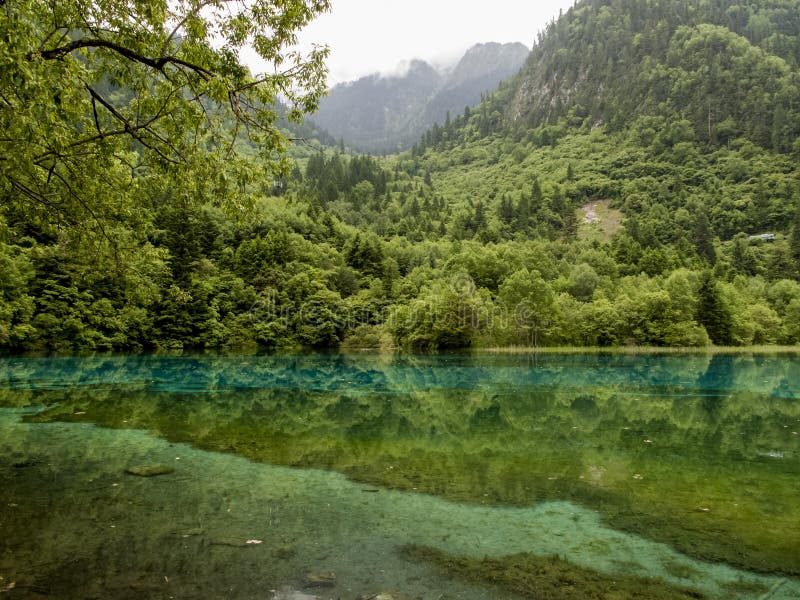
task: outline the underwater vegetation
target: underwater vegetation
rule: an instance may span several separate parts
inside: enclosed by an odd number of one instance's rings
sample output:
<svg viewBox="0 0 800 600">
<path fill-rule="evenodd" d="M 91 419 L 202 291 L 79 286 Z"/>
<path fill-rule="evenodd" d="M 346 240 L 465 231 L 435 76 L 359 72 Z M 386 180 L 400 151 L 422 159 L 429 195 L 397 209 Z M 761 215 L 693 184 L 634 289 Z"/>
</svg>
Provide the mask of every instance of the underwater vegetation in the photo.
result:
<svg viewBox="0 0 800 600">
<path fill-rule="evenodd" d="M 657 579 L 619 575 L 609 576 L 576 566 L 557 556 L 541 557 L 526 553 L 497 559 L 487 558 L 480 559 L 450 556 L 436 549 L 410 546 L 404 549 L 404 554 L 413 559 L 433 563 L 443 572 L 480 584 L 492 584 L 501 590 L 534 600 L 603 600 L 610 598 L 617 600 L 631 600 L 642 598 L 653 600 L 696 600 L 706 598 L 702 593 L 669 585 Z"/>
</svg>

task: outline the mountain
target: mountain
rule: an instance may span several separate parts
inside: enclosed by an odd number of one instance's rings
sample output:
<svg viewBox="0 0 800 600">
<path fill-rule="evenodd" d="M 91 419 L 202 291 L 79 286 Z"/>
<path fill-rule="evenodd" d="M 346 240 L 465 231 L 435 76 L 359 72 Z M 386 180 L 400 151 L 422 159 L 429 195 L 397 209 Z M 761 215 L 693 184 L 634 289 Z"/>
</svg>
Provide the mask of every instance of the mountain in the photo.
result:
<svg viewBox="0 0 800 600">
<path fill-rule="evenodd" d="M 723 143 L 742 135 L 766 148 L 788 151 L 800 134 L 800 74 L 800 13 L 794 0 L 718 0 L 714 2 L 695 0 L 676 2 L 668 0 L 586 0 L 575 5 L 542 33 L 504 105 L 504 113 L 521 130 L 567 117 L 607 124 L 617 131 L 643 116 L 673 117 L 687 120 L 698 140 Z"/>
<path fill-rule="evenodd" d="M 735 261 L 748 273 L 792 273 L 782 246 L 758 266 L 743 257 L 749 236 L 788 233 L 800 195 L 797 165 L 800 152 L 800 14 L 791 0 L 714 1 L 689 0 L 583 0 L 542 31 L 524 67 L 470 112 L 456 117 L 448 127 L 433 126 L 414 147 L 408 169 L 432 180 L 435 190 L 464 213 L 451 230 L 459 236 L 501 239 L 517 236 L 575 239 L 577 210 L 597 204 L 620 210 L 609 233 L 633 272 L 660 273 L 667 264 L 684 264 L 688 255 L 697 251 L 713 264 L 716 259 L 709 240 L 738 244 Z"/>
<path fill-rule="evenodd" d="M 479 102 L 483 93 L 493 91 L 500 82 L 517 72 L 528 56 L 529 49 L 520 43 L 501 44 L 489 43 L 472 46 L 452 69 L 438 69 L 422 60 L 411 61 L 406 72 L 400 75 L 369 75 L 356 81 L 335 86 L 323 100 L 314 118 L 317 123 L 335 137 L 343 139 L 346 144 L 359 150 L 376 153 L 388 153 L 408 149 L 426 129 L 438 122 L 444 122 L 448 112 L 455 114 Z"/>
<path fill-rule="evenodd" d="M 320 104 L 320 108 L 313 118 L 334 137 L 343 139 L 348 146 L 371 152 L 386 152 L 400 149 L 430 125 L 421 121 L 420 116 L 424 111 L 428 100 L 441 84 L 442 74 L 423 60 L 414 60 L 409 64 L 407 72 L 399 76 L 382 76 L 376 73 L 353 82 L 337 85 Z"/>
<path fill-rule="evenodd" d="M 469 49 L 452 71 L 448 73 L 441 87 L 427 104 L 425 121 L 430 125 L 444 122 L 448 112 L 454 115 L 468 106 L 473 106 L 479 102 L 483 94 L 494 91 L 500 82 L 517 73 L 529 55 L 529 49 L 521 43 L 500 44 L 496 43 L 477 44 Z"/>
</svg>

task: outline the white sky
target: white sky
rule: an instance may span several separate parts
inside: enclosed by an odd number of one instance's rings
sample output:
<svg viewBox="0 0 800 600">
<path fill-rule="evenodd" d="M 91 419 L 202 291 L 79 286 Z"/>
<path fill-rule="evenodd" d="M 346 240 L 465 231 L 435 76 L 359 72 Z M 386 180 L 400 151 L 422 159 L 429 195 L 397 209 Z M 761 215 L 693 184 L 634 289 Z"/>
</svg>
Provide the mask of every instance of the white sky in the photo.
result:
<svg viewBox="0 0 800 600">
<path fill-rule="evenodd" d="M 361 0 L 332 0 L 332 11 L 319 17 L 301 33 L 301 47 L 312 43 L 327 44 L 331 49 L 328 84 L 332 85 L 376 72 L 387 73 L 397 70 L 401 62 L 417 58 L 439 63 L 455 61 L 473 44 L 488 42 L 521 42 L 529 47 L 533 45 L 537 34 L 562 8 L 565 12 L 573 4 L 572 0 Z M 264 71 L 255 64 L 245 59 L 255 71 Z"/>
</svg>

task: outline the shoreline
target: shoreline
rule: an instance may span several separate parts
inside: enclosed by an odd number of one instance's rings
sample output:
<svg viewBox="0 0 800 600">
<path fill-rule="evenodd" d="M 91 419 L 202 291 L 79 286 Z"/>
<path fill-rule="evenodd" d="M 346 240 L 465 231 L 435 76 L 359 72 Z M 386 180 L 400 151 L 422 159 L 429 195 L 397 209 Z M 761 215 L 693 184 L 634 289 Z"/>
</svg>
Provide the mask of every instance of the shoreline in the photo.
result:
<svg viewBox="0 0 800 600">
<path fill-rule="evenodd" d="M 566 355 L 669 355 L 800 355 L 800 346 L 764 345 L 748 346 L 665 347 L 649 346 L 586 347 L 576 346 L 529 347 L 525 346 L 479 347 L 427 351 L 423 350 L 404 349 L 399 347 L 358 348 L 354 347 L 318 349 L 291 347 L 275 349 L 258 349 L 250 347 L 219 349 L 174 349 L 132 352 L 77 350 L 69 352 L 57 351 L 40 351 L 12 352 L 0 349 L 0 359 L 28 358 L 135 357 L 151 356 L 156 357 L 231 356 L 327 355 L 379 355 L 383 356 L 398 355 L 402 356 L 427 355 L 535 355 L 539 354 Z"/>
<path fill-rule="evenodd" d="M 754 354 L 758 355 L 781 354 L 800 354 L 800 346 L 758 345 L 756 346 L 723 346 L 687 347 L 628 346 L 608 347 L 502 347 L 476 348 L 472 350 L 479 353 L 498 354 L 609 354 L 632 355 L 685 354 L 711 354 L 715 355 L 722 354 L 741 355 Z"/>
</svg>

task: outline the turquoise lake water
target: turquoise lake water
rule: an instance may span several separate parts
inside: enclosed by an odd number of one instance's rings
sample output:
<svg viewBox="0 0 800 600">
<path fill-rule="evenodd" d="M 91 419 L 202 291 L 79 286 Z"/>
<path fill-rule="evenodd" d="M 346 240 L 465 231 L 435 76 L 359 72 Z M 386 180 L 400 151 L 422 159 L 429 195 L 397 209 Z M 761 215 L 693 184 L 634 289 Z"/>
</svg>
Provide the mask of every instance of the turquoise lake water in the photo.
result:
<svg viewBox="0 0 800 600">
<path fill-rule="evenodd" d="M 9 598 L 368 598 L 384 591 L 430 600 L 535 597 L 509 579 L 490 579 L 476 567 L 482 561 L 559 556 L 567 564 L 597 577 L 596 597 L 630 598 L 607 582 L 625 578 L 675 591 L 674 597 L 800 599 L 800 357 L 793 355 L 466 355 L 420 356 L 314 354 L 266 356 L 0 357 L 0 594 Z M 435 554 L 471 566 L 472 574 L 426 558 Z M 126 470 L 146 466 L 171 471 L 154 477 L 139 477 Z"/>
</svg>

